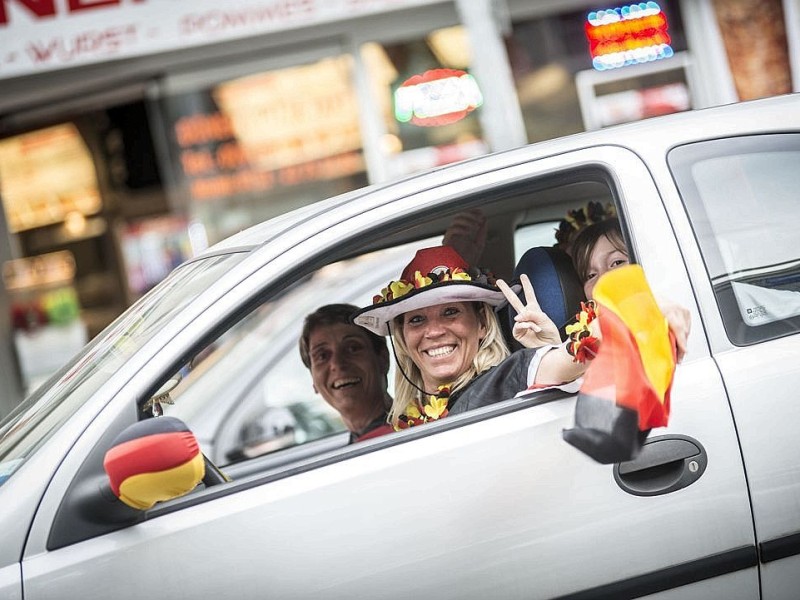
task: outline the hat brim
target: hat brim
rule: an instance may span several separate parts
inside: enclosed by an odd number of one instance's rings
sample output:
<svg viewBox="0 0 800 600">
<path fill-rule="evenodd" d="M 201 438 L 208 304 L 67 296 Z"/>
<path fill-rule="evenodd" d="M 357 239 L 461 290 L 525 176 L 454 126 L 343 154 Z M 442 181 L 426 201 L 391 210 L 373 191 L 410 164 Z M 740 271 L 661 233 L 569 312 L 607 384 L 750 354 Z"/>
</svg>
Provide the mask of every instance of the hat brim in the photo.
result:
<svg viewBox="0 0 800 600">
<path fill-rule="evenodd" d="M 507 303 L 507 299 L 501 290 L 497 287 L 470 281 L 457 281 L 442 282 L 414 290 L 401 297 L 361 309 L 353 315 L 352 320 L 355 324 L 361 326 L 378 335 L 385 336 L 390 334 L 389 324 L 395 317 L 410 311 L 446 303 L 457 302 L 484 302 L 492 306 L 497 310 Z M 515 292 L 519 291 L 520 287 L 518 284 L 510 286 Z"/>
</svg>

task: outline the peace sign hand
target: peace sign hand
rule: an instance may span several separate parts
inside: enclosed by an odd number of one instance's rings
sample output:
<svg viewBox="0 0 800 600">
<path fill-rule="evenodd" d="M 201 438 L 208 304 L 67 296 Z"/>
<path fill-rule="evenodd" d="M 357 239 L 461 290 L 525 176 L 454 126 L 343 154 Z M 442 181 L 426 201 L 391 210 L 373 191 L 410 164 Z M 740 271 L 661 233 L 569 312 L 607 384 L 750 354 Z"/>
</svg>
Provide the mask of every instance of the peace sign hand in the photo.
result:
<svg viewBox="0 0 800 600">
<path fill-rule="evenodd" d="M 524 291 L 525 301 L 524 306 L 519 298 L 503 280 L 497 280 L 497 285 L 504 294 L 511 305 L 519 313 L 514 317 L 515 323 L 512 331 L 513 337 L 524 346 L 530 348 L 535 348 L 547 345 L 557 345 L 562 343 L 560 334 L 555 324 L 541 309 L 536 299 L 532 284 L 527 276 L 523 274 L 520 279 Z"/>
</svg>

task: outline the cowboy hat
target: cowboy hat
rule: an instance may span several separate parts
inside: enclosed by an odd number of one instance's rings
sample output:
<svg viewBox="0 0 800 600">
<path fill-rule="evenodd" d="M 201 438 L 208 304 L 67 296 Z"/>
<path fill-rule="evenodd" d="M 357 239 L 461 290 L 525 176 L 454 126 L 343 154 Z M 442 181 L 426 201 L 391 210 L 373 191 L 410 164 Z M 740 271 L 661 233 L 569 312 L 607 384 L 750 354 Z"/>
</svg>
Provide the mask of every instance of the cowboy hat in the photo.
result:
<svg viewBox="0 0 800 600">
<path fill-rule="evenodd" d="M 409 311 L 445 303 L 458 302 L 485 302 L 498 309 L 508 302 L 503 293 L 494 283 L 494 278 L 488 273 L 470 269 L 466 262 L 451 246 L 437 246 L 418 250 L 411 262 L 404 269 L 399 280 L 392 281 L 373 298 L 373 304 L 358 311 L 353 315 L 353 322 L 379 335 L 390 335 L 389 323 L 396 317 Z"/>
</svg>

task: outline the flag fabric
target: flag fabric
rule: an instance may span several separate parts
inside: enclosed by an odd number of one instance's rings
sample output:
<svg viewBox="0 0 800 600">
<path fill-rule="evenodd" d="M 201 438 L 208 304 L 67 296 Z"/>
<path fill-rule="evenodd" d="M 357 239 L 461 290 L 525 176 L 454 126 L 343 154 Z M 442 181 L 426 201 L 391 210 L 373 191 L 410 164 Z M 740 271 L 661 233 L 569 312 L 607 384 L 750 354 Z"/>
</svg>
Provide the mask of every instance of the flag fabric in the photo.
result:
<svg viewBox="0 0 800 600">
<path fill-rule="evenodd" d="M 181 420 L 173 417 L 165 416 L 138 422 L 124 430 L 114 441 L 104 459 L 104 466 L 113 492 L 122 502 L 141 511 L 151 508 L 155 503 L 184 495 L 196 487 L 204 477 L 205 471 L 204 459 L 195 436 Z"/>
<path fill-rule="evenodd" d="M 650 429 L 667 425 L 670 411 L 670 394 L 676 363 L 676 347 L 666 319 L 655 301 L 640 265 L 629 265 L 609 271 L 601 277 L 594 288 L 594 297 L 602 340 L 598 354 L 588 368 L 576 402 L 575 427 L 564 431 L 565 440 L 599 462 L 607 464 L 631 460 L 637 455 Z"/>
</svg>

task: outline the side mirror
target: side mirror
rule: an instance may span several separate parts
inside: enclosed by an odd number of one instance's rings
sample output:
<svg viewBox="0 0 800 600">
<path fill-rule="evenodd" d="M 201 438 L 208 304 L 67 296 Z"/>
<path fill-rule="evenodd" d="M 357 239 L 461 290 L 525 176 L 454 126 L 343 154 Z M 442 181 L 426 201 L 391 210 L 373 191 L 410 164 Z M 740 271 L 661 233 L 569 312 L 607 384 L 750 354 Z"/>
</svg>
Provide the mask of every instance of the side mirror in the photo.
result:
<svg viewBox="0 0 800 600">
<path fill-rule="evenodd" d="M 147 510 L 157 502 L 170 500 L 185 495 L 196 487 L 205 477 L 205 461 L 196 438 L 183 421 L 174 417 L 163 416 L 138 422 L 126 428 L 114 441 L 111 448 L 106 452 L 103 463 L 112 491 L 123 503 L 137 510 Z"/>
</svg>

